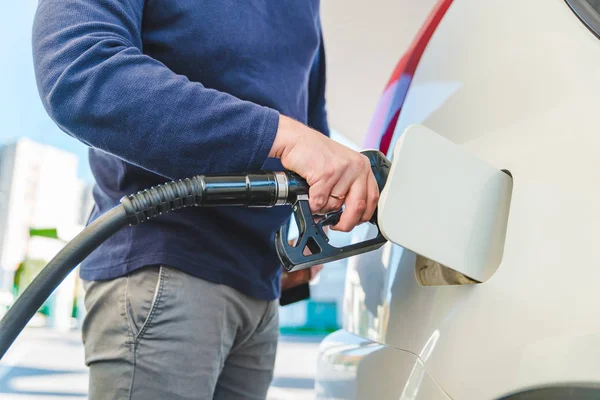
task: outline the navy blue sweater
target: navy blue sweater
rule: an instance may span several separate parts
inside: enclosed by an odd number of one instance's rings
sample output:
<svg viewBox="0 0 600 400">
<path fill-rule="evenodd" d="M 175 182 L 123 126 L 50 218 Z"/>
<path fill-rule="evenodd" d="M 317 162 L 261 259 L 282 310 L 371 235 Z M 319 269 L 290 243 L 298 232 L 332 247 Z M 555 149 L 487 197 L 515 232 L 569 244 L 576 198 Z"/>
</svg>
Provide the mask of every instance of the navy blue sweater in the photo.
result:
<svg viewBox="0 0 600 400">
<path fill-rule="evenodd" d="M 281 168 L 279 161 L 267 158 L 277 130 L 280 113 L 295 118 L 328 135 L 324 100 L 325 66 L 319 19 L 319 0 L 173 0 L 40 0 L 33 29 L 33 45 L 35 68 L 40 94 L 47 111 L 61 129 L 89 146 L 91 167 L 97 183 L 94 190 L 96 205 L 91 220 L 117 205 L 121 197 L 167 180 L 202 174 L 228 173 Z M 280 266 L 273 246 L 274 232 L 290 216 L 290 209 L 285 207 L 270 209 L 187 209 L 165 215 L 136 227 L 123 229 L 94 252 L 81 267 L 82 279 L 101 280 L 121 276 L 146 265 L 165 264 L 213 282 L 228 285 L 256 298 L 269 300 L 279 297 Z"/>
</svg>

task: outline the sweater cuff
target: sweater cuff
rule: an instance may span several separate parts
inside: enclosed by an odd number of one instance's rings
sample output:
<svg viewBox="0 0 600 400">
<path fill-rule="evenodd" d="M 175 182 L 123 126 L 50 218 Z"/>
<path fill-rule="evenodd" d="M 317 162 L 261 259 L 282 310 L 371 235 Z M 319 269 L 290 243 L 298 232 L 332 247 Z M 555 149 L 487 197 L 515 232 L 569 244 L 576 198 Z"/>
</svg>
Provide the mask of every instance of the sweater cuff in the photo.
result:
<svg viewBox="0 0 600 400">
<path fill-rule="evenodd" d="M 255 148 L 247 167 L 246 171 L 255 171 L 260 170 L 265 161 L 268 157 L 268 155 L 273 145 L 278 128 L 280 115 L 278 111 L 267 107 L 263 107 L 264 112 L 261 124 L 259 124 L 258 137 Z"/>
</svg>

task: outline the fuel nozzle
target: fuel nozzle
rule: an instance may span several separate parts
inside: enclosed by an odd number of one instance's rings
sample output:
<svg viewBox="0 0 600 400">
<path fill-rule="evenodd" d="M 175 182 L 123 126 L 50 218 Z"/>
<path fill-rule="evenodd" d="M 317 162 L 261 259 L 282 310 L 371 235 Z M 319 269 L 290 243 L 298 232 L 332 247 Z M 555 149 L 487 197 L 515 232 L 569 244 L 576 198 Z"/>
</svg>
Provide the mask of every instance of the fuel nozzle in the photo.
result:
<svg viewBox="0 0 600 400">
<path fill-rule="evenodd" d="M 255 173 L 211 176 L 199 175 L 189 178 L 158 185 L 121 199 L 129 225 L 136 225 L 164 213 L 187 207 L 235 206 L 263 208 L 284 205 L 292 205 L 293 215 L 299 228 L 300 235 L 295 246 L 288 244 L 289 222 L 285 223 L 276 234 L 276 250 L 285 269 L 289 271 L 297 270 L 359 254 L 378 248 L 386 241 L 380 231 L 374 239 L 339 248 L 331 245 L 323 227 L 336 224 L 343 210 L 326 215 L 313 215 L 310 210 L 308 195 L 309 187 L 306 181 L 298 175 L 289 171 L 261 171 Z M 362 152 L 370 161 L 372 170 L 381 192 L 387 179 L 390 163 L 381 152 L 371 150 Z M 376 212 L 370 222 L 377 225 Z M 310 251 L 311 255 L 305 255 L 307 247 Z"/>
<path fill-rule="evenodd" d="M 342 209 L 323 216 L 316 216 L 311 213 L 307 194 L 305 194 L 306 187 L 296 193 L 290 200 L 295 199 L 292 208 L 294 218 L 298 227 L 299 236 L 294 245 L 289 243 L 289 222 L 285 223 L 276 234 L 275 245 L 280 260 L 283 266 L 288 272 L 298 270 L 364 253 L 381 247 L 386 241 L 377 224 L 377 210 L 369 222 L 377 226 L 378 230 L 377 237 L 342 247 L 337 247 L 330 245 L 328 236 L 323 228 L 328 225 L 335 225 L 339 219 Z M 381 152 L 373 150 L 361 152 L 369 159 L 372 170 L 381 193 L 386 182 L 391 163 Z"/>
</svg>

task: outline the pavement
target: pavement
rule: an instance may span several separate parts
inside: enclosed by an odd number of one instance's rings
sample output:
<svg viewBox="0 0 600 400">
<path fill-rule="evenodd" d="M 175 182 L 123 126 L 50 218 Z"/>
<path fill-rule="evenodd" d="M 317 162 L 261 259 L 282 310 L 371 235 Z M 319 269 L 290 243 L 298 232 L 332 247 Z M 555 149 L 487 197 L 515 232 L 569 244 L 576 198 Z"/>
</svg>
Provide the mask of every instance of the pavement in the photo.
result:
<svg viewBox="0 0 600 400">
<path fill-rule="evenodd" d="M 0 398 L 4 400 L 63 400 L 67 399 L 80 400 L 87 399 L 87 370 L 83 362 L 83 350 L 79 331 L 60 333 L 44 328 L 27 328 L 0 362 Z M 296 336 L 282 335 L 279 346 L 275 370 L 275 375 L 267 400 L 305 400 L 314 398 L 314 378 L 318 345 L 324 337 L 310 335 Z"/>
<path fill-rule="evenodd" d="M 270 400 L 303 400 L 314 399 L 314 383 L 317 364 L 317 355 L 319 343 L 323 340 L 324 336 L 312 336 L 308 335 L 298 336 L 281 335 L 280 339 L 275 368 L 275 374 L 267 399 Z"/>
</svg>

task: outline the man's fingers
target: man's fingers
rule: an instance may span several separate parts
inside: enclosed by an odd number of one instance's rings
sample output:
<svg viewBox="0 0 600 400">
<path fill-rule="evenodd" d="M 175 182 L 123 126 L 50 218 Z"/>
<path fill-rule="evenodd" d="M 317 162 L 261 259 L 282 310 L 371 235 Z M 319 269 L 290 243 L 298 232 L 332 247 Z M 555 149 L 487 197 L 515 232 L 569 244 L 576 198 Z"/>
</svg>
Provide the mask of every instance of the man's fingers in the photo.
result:
<svg viewBox="0 0 600 400">
<path fill-rule="evenodd" d="M 319 213 L 328 204 L 329 196 L 331 192 L 331 188 L 334 184 L 330 181 L 322 180 L 309 187 L 309 202 L 312 214 Z"/>
<path fill-rule="evenodd" d="M 346 197 L 348 192 L 354 181 L 354 176 L 350 174 L 346 173 L 341 176 L 339 181 L 333 186 L 329 195 L 328 196 L 328 201 L 325 207 L 320 211 L 325 213 L 335 211 L 341 209 Z"/>
<path fill-rule="evenodd" d="M 372 217 L 377 207 L 379 198 L 379 189 L 374 175 L 370 172 L 368 175 L 367 192 L 367 207 L 361 218 L 361 222 L 368 222 Z"/>
<path fill-rule="evenodd" d="M 340 221 L 331 229 L 347 232 L 353 229 L 360 221 L 367 208 L 367 175 L 365 174 L 357 179 L 351 187 L 345 200 L 345 209 L 340 218 Z"/>
<path fill-rule="evenodd" d="M 370 171 L 370 162 L 365 156 L 357 153 L 355 157 L 345 162 L 341 167 L 341 172 L 340 177 L 332 187 L 327 204 L 321 211 L 324 213 L 335 211 L 340 209 L 345 202 L 345 199 L 351 187 L 357 178 L 366 171 Z"/>
</svg>

